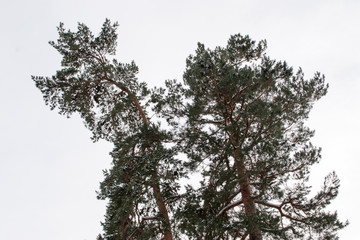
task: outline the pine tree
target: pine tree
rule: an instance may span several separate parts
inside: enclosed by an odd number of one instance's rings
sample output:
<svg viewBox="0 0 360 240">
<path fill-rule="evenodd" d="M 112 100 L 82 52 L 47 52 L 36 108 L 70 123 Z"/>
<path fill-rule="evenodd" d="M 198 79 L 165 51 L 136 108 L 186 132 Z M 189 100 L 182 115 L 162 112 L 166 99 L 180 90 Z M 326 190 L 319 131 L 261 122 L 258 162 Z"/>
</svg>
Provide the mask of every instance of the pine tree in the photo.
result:
<svg viewBox="0 0 360 240">
<path fill-rule="evenodd" d="M 93 140 L 104 139 L 114 143 L 114 150 L 111 154 L 113 158 L 113 168 L 104 172 L 105 180 L 101 183 L 99 195 L 99 199 L 109 199 L 104 225 L 105 239 L 130 239 L 139 236 L 150 239 L 162 234 L 166 240 L 172 239 L 172 234 L 168 208 L 164 198 L 170 198 L 179 187 L 176 181 L 181 175 L 175 176 L 170 170 L 179 163 L 174 157 L 175 151 L 170 148 L 165 148 L 162 143 L 172 136 L 165 131 L 160 131 L 157 124 L 151 123 L 141 102 L 150 93 L 145 83 L 139 83 L 136 77 L 138 69 L 135 63 L 123 64 L 110 57 L 115 55 L 117 35 L 116 31 L 117 23 L 113 24 L 106 20 L 98 37 L 94 37 L 88 27 L 83 24 L 79 24 L 77 32 L 66 31 L 62 23 L 58 28 L 59 38 L 57 42 L 49 42 L 63 57 L 62 68 L 53 77 L 32 77 L 36 84 L 43 94 L 46 103 L 52 109 L 59 108 L 59 113 L 69 116 L 76 112 L 84 119 L 84 123 L 93 133 Z"/>
<path fill-rule="evenodd" d="M 233 35 L 225 48 L 218 47 L 214 50 L 206 49 L 203 44 L 199 44 L 195 54 L 187 59 L 187 66 L 184 76 L 184 83 L 188 87 L 185 94 L 191 101 L 185 108 L 187 123 L 182 135 L 186 143 L 183 148 L 188 151 L 188 155 L 193 168 L 202 170 L 203 179 L 201 188 L 193 191 L 196 197 L 192 196 L 183 208 L 185 219 L 194 210 L 193 197 L 204 200 L 194 208 L 204 216 L 197 220 L 200 224 L 198 229 L 190 230 L 184 224 L 184 230 L 188 231 L 195 238 L 213 239 L 246 238 L 253 240 L 268 239 L 312 239 L 316 234 L 322 239 L 335 239 L 334 232 L 346 226 L 337 219 L 336 213 L 328 213 L 323 210 L 337 194 L 339 186 L 339 179 L 332 173 L 326 178 L 323 189 L 313 198 L 308 198 L 310 188 L 306 184 L 309 177 L 309 167 L 320 160 L 320 149 L 313 146 L 310 140 L 314 133 L 304 123 L 314 102 L 326 94 L 328 86 L 324 82 L 324 76 L 317 72 L 311 80 L 305 80 L 301 68 L 294 74 L 293 69 L 284 62 L 280 62 L 270 59 L 265 53 L 266 41 L 261 41 L 257 44 L 247 36 Z"/>
<path fill-rule="evenodd" d="M 188 58 L 183 85 L 174 80 L 166 81 L 166 87 L 150 89 L 136 78 L 138 69 L 135 63 L 126 64 L 118 62 L 114 57 L 117 43 L 116 25 L 106 20 L 99 35 L 95 38 L 87 26 L 80 23 L 76 32 L 65 30 L 62 23 L 58 28 L 59 40 L 50 43 L 63 57 L 61 69 L 52 77 L 32 77 L 51 109 L 57 108 L 60 114 L 69 116 L 78 112 L 93 135 L 92 140 L 105 139 L 114 144 L 112 168 L 105 171 L 97 198 L 109 200 L 103 225 L 104 233 L 99 235 L 97 239 L 180 239 L 185 236 L 189 239 L 337 239 L 337 231 L 348 225 L 339 221 L 336 213 L 327 212 L 325 208 L 338 195 L 339 181 L 335 173 L 328 174 L 321 190 L 314 196 L 310 198 L 309 173 L 309 167 L 320 161 L 320 149 L 312 145 L 310 141 L 315 132 L 303 125 L 314 103 L 326 94 L 328 87 L 322 74 L 316 73 L 312 79 L 305 80 L 301 68 L 295 73 L 286 63 L 273 60 L 266 55 L 266 41 L 255 42 L 247 36 L 233 35 L 225 48 L 207 49 L 200 43 L 195 53 Z M 181 192 L 181 180 L 195 172 L 201 172 L 202 176 L 199 189 L 187 184 Z M 159 120 L 150 120 L 148 112 L 155 113 Z"/>
</svg>

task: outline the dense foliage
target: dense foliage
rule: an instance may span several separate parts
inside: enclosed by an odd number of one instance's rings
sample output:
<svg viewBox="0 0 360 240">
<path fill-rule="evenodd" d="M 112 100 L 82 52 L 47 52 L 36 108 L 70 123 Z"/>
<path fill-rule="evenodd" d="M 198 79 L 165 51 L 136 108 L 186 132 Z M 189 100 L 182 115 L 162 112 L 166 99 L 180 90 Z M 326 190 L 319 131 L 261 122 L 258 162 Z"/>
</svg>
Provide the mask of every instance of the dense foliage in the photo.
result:
<svg viewBox="0 0 360 240">
<path fill-rule="evenodd" d="M 58 28 L 59 40 L 50 43 L 63 57 L 61 69 L 52 77 L 32 77 L 43 94 L 46 103 L 53 109 L 58 108 L 60 113 L 68 116 L 78 112 L 93 135 L 93 140 L 106 139 L 114 144 L 112 168 L 104 171 L 104 180 L 101 184 L 98 198 L 109 200 L 103 224 L 104 233 L 99 235 L 98 239 L 234 239 L 336 239 L 337 231 L 348 224 L 339 221 L 336 214 L 324 210 L 338 194 L 339 181 L 334 172 L 326 177 L 323 188 L 313 197 L 309 197 L 310 187 L 307 183 L 309 176 L 309 167 L 320 161 L 320 149 L 312 145 L 310 139 L 315 133 L 304 125 L 314 102 L 326 94 L 327 90 L 323 75 L 316 73 L 313 78 L 306 80 L 301 69 L 296 72 L 284 62 L 273 60 L 265 54 L 266 41 L 255 42 L 247 36 L 237 35 L 231 36 L 226 47 L 218 47 L 212 50 L 199 43 L 195 54 L 188 56 L 183 85 L 175 80 L 166 81 L 166 87 L 150 89 L 136 78 L 138 68 L 134 62 L 127 64 L 118 62 L 114 57 L 117 44 L 116 24 L 106 20 L 99 35 L 95 37 L 86 25 L 80 23 L 76 32 L 65 30 L 62 23 Z M 192 173 L 201 173 L 200 187 L 182 184 L 184 178 L 192 177 Z M 150 120 L 149 113 L 155 114 L 157 120 Z"/>
</svg>

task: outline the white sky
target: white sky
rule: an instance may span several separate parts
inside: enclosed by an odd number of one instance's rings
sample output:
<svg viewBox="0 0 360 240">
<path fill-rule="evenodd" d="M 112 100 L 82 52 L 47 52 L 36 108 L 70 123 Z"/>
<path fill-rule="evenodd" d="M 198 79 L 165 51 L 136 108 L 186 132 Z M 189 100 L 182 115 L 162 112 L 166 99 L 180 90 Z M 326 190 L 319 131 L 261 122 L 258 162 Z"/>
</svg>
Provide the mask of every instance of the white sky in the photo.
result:
<svg viewBox="0 0 360 240">
<path fill-rule="evenodd" d="M 360 149 L 358 145 L 360 106 L 360 86 L 358 74 L 360 63 L 360 1 L 305 0 L 301 1 L 281 0 L 274 1 L 260 0 L 172 0 L 111 0 L 64 0 L 60 1 L 42 0 L 13 0 L 0 2 L 0 72 L 1 76 L 0 99 L 0 238 L 8 240 L 26 239 L 31 240 L 92 240 L 101 232 L 100 222 L 105 212 L 105 202 L 96 200 L 96 191 L 102 178 L 102 170 L 108 167 L 111 160 L 108 154 L 112 146 L 105 142 L 92 143 L 88 131 L 77 117 L 68 119 L 45 107 L 41 94 L 31 80 L 30 75 L 53 75 L 60 65 L 60 55 L 46 43 L 57 38 L 56 28 L 60 21 L 65 23 L 65 27 L 74 29 L 79 21 L 85 23 L 96 33 L 106 18 L 120 22 L 118 59 L 124 63 L 134 59 L 140 68 L 139 79 L 153 86 L 162 84 L 165 79 L 181 78 L 185 65 L 185 58 L 194 52 L 198 41 L 212 48 L 218 45 L 224 46 L 229 36 L 237 33 L 248 34 L 255 40 L 268 39 L 268 55 L 278 60 L 285 60 L 296 69 L 300 65 L 309 78 L 316 70 L 325 74 L 330 87 L 328 95 L 318 102 L 310 116 L 309 125 L 316 130 L 315 144 L 323 148 L 323 161 L 313 169 L 311 181 L 315 187 L 320 185 L 328 172 L 336 170 L 341 180 L 340 194 L 331 207 L 338 210 L 341 219 L 350 220 L 350 226 L 340 233 L 341 239 L 355 239 L 360 225 L 360 213 L 357 203 L 360 198 L 358 187 Z"/>
</svg>

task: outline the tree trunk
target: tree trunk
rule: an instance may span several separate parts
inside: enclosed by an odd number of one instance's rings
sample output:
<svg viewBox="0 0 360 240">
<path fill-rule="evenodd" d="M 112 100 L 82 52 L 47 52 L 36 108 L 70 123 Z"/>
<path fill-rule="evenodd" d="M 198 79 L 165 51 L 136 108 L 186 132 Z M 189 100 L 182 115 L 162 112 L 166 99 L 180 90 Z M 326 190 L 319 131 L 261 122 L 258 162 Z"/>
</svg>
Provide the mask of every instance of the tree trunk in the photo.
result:
<svg viewBox="0 0 360 240">
<path fill-rule="evenodd" d="M 157 174 L 156 172 L 152 175 L 152 179 L 153 183 L 152 182 L 151 186 L 154 192 L 155 199 L 160 212 L 163 216 L 165 220 L 164 240 L 172 240 L 171 224 L 167 209 L 160 190 L 157 179 Z M 116 82 L 107 78 L 107 80 L 114 84 L 120 89 L 128 94 L 128 95 L 131 99 L 133 103 L 136 107 L 141 117 L 143 122 L 146 126 L 150 124 L 150 122 L 141 106 L 140 105 L 135 95 L 128 89 L 124 86 L 119 83 Z"/>
<path fill-rule="evenodd" d="M 153 189 L 156 201 L 157 204 L 160 212 L 163 216 L 165 219 L 166 224 L 165 222 L 164 240 L 171 240 L 173 239 L 172 236 L 170 219 L 168 213 L 167 209 L 161 194 L 160 189 L 157 183 L 157 175 L 155 172 L 152 176 L 152 181 L 154 182 L 150 185 Z"/>
<path fill-rule="evenodd" d="M 262 235 L 259 227 L 256 221 L 256 208 L 254 200 L 251 195 L 252 194 L 248 175 L 243 161 L 240 156 L 240 151 L 237 143 L 233 152 L 234 162 L 238 176 L 240 184 L 241 194 L 244 205 L 245 213 L 248 218 L 249 222 L 248 231 L 250 238 L 250 240 L 263 240 Z"/>
</svg>

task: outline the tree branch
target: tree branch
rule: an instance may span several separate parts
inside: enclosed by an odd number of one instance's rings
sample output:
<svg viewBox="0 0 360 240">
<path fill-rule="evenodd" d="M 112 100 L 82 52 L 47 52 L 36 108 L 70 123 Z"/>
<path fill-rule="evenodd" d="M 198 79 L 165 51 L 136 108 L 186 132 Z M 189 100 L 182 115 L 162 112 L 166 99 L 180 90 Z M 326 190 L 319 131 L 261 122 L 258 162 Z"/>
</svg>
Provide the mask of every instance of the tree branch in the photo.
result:
<svg viewBox="0 0 360 240">
<path fill-rule="evenodd" d="M 263 201 L 254 200 L 255 203 L 263 205 L 269 207 L 277 209 L 279 212 L 281 217 L 285 217 L 293 221 L 300 222 L 308 225 L 308 224 L 305 220 L 301 219 L 295 218 L 287 214 L 282 211 L 282 207 L 286 204 L 290 203 L 292 202 L 284 202 L 279 205 Z"/>
<path fill-rule="evenodd" d="M 215 216 L 217 217 L 224 213 L 225 212 L 243 203 L 242 199 L 239 200 L 229 204 L 220 210 L 219 213 Z"/>
</svg>

